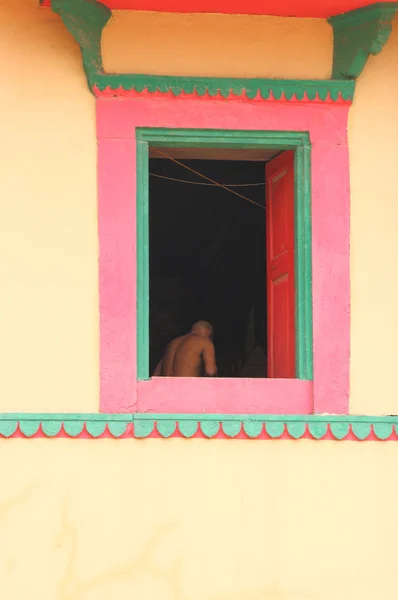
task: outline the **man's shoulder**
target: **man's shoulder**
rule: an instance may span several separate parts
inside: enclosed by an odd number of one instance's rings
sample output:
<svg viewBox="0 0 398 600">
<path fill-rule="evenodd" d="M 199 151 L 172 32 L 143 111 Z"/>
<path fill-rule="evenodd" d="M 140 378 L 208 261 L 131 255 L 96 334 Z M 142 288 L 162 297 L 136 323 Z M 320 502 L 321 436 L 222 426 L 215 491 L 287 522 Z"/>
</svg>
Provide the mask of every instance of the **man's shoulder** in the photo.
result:
<svg viewBox="0 0 398 600">
<path fill-rule="evenodd" d="M 185 336 L 182 336 L 175 338 L 169 342 L 166 348 L 166 350 L 169 350 L 174 348 L 180 344 L 184 337 Z"/>
<path fill-rule="evenodd" d="M 208 337 L 204 337 L 203 340 L 203 345 L 204 347 L 208 347 L 210 348 L 214 347 L 213 341 L 209 338 Z"/>
</svg>

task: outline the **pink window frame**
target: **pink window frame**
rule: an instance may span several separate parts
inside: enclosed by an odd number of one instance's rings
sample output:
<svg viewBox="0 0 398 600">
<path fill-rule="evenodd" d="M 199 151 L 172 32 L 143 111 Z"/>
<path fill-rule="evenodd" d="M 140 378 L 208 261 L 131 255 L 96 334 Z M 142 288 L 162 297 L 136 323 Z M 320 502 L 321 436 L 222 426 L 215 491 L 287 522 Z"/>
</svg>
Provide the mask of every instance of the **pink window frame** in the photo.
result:
<svg viewBox="0 0 398 600">
<path fill-rule="evenodd" d="M 349 263 L 350 209 L 349 168 L 347 133 L 348 104 L 333 103 L 280 101 L 218 100 L 154 95 L 146 98 L 98 98 L 97 103 L 99 247 L 100 297 L 100 411 L 109 413 L 151 412 L 156 413 L 289 414 L 307 414 L 318 413 L 343 414 L 348 413 L 350 336 L 350 286 Z M 136 127 L 284 131 L 309 132 L 312 148 L 312 249 L 314 381 L 269 379 L 215 379 L 155 378 L 148 381 L 137 381 L 136 348 Z"/>
</svg>

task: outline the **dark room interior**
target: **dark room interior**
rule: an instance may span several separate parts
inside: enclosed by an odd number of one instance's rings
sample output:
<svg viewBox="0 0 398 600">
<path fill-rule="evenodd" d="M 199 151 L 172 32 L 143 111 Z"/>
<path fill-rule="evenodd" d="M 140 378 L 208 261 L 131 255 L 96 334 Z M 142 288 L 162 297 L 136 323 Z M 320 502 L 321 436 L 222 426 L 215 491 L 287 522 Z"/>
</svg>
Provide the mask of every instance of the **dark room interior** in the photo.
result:
<svg viewBox="0 0 398 600">
<path fill-rule="evenodd" d="M 188 332 L 195 320 L 208 320 L 213 326 L 219 377 L 266 377 L 266 260 L 265 231 L 265 166 L 264 161 L 178 159 L 185 165 L 222 184 L 262 184 L 231 188 L 260 205 L 256 206 L 224 189 L 214 185 L 193 185 L 172 179 L 201 183 L 211 183 L 182 166 L 164 158 L 149 158 L 150 297 L 150 366 L 151 374 L 162 356 L 166 346 L 171 339 Z"/>
</svg>

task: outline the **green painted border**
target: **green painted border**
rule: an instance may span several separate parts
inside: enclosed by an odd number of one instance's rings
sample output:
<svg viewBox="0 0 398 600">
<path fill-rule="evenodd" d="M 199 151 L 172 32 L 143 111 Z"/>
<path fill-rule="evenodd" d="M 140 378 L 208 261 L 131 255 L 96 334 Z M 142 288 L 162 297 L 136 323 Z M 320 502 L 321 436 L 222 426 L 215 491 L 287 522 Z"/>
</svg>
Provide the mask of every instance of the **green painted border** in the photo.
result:
<svg viewBox="0 0 398 600">
<path fill-rule="evenodd" d="M 296 375 L 298 379 L 313 380 L 312 285 L 311 191 L 311 146 L 309 136 L 307 132 L 270 131 L 210 130 L 151 128 L 136 128 L 137 148 L 137 376 L 138 380 L 146 380 L 150 379 L 149 368 L 149 237 L 148 216 L 149 198 L 148 167 L 149 145 L 165 147 L 180 147 L 236 148 L 245 149 L 256 148 L 290 150 L 295 150 L 295 265 L 296 299 Z"/>
<path fill-rule="evenodd" d="M 137 146 L 136 163 L 137 177 L 136 200 L 136 235 L 137 293 L 136 321 L 137 325 L 136 335 L 137 353 L 137 380 L 149 380 L 149 355 L 150 351 L 149 342 L 149 154 L 148 143 L 141 140 L 138 129 L 136 133 Z"/>
<path fill-rule="evenodd" d="M 329 100 L 334 102 L 341 100 L 352 102 L 355 90 L 355 81 L 343 80 L 291 80 L 259 78 L 252 79 L 240 78 L 207 77 L 143 75 L 133 74 L 110 74 L 98 73 L 91 79 L 91 87 L 100 92 L 107 90 L 115 91 L 115 95 L 120 95 L 120 89 L 126 91 L 145 92 L 154 93 L 159 92 L 164 94 L 170 92 L 175 96 L 179 96 L 183 93 L 189 95 L 196 94 L 201 97 L 206 95 L 213 97 L 219 95 L 227 99 L 231 94 L 238 96 L 245 95 L 252 100 L 259 96 L 265 101 L 272 97 L 276 100 L 295 98 L 300 101 L 307 99 L 311 101 L 318 100 L 325 102 Z"/>
<path fill-rule="evenodd" d="M 251 439 L 278 439 L 282 437 L 294 440 L 304 439 L 321 440 L 363 440 L 398 441 L 398 416 L 348 416 L 286 415 L 168 414 L 106 414 L 30 413 L 0 413 L 0 438 L 10 438 L 22 435 L 28 439 L 34 436 L 52 438 L 61 437 L 65 434 L 72 438 L 98 438 L 107 437 L 128 439 L 133 438 L 142 439 L 150 436 L 169 438 L 176 435 L 187 439 L 198 436 L 210 439 L 222 434 L 231 439 L 241 436 Z"/>
</svg>

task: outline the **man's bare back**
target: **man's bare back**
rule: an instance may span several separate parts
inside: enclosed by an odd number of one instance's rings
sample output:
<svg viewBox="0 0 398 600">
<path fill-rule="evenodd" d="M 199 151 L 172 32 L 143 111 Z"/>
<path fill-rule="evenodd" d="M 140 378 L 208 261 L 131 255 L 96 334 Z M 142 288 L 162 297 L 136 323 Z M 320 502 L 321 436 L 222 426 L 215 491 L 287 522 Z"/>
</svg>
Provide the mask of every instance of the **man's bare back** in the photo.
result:
<svg viewBox="0 0 398 600">
<path fill-rule="evenodd" d="M 212 340 L 212 328 L 210 324 L 201 321 L 194 325 L 190 333 L 172 340 L 166 348 L 163 358 L 155 369 L 154 376 L 177 377 L 189 377 L 214 376 L 217 374 L 217 370 L 214 346 Z"/>
</svg>

